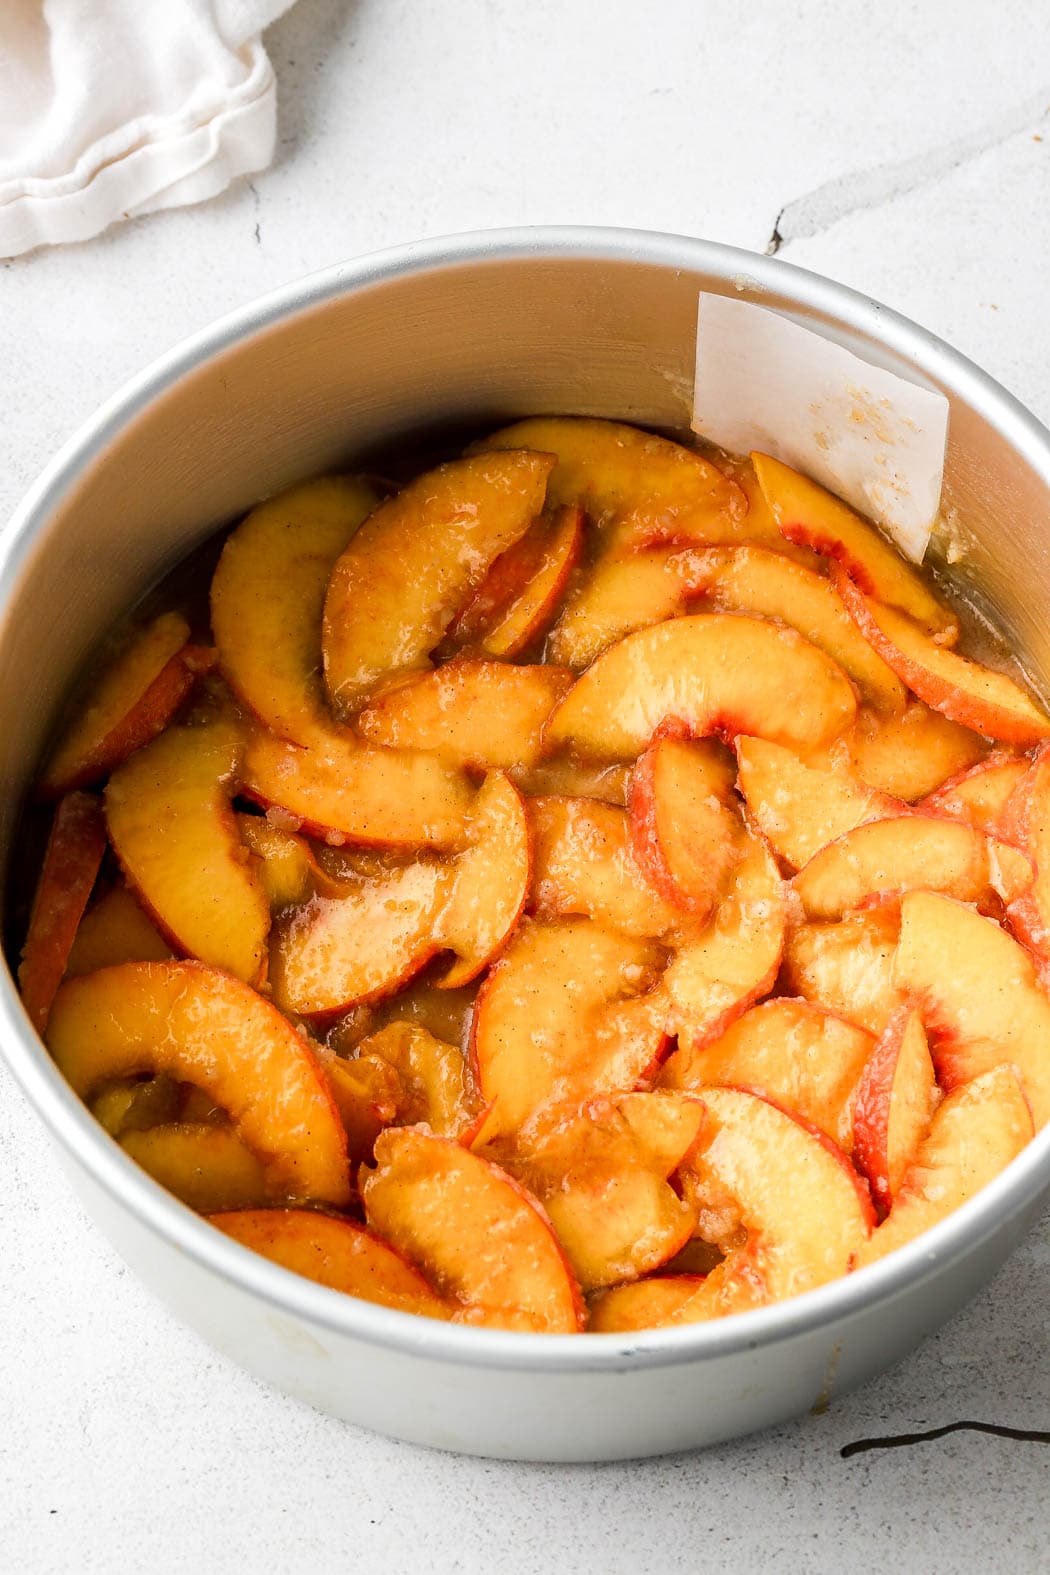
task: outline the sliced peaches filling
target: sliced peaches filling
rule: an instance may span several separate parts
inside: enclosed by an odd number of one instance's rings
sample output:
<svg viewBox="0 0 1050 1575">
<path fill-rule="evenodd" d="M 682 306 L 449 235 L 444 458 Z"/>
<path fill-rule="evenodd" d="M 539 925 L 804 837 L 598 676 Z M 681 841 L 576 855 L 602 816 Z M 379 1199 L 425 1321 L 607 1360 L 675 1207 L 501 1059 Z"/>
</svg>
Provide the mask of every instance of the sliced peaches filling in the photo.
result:
<svg viewBox="0 0 1050 1575">
<path fill-rule="evenodd" d="M 210 583 L 152 597 L 153 616 L 119 631 L 41 767 L 26 840 L 46 814 L 18 976 L 27 1013 L 73 1088 L 128 1157 L 235 1242 L 337 1293 L 459 1324 L 536 1333 L 617 1332 L 709 1320 L 797 1296 L 879 1260 L 946 1217 L 998 1174 L 1050 1118 L 1050 716 L 1011 670 L 970 656 L 957 613 L 868 520 L 776 459 L 705 454 L 615 422 L 556 417 L 520 421 L 398 488 L 345 476 L 306 483 L 257 507 L 228 533 Z"/>
</svg>

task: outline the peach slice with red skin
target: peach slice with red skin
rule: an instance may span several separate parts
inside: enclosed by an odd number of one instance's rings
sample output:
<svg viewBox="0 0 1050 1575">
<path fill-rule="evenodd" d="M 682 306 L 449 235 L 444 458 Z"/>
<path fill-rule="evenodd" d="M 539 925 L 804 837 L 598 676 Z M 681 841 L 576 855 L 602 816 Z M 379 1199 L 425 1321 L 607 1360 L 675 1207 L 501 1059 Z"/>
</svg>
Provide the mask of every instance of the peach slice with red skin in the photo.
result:
<svg viewBox="0 0 1050 1575">
<path fill-rule="evenodd" d="M 365 748 L 351 738 L 332 734 L 305 750 L 258 730 L 249 734 L 240 773 L 240 791 L 268 810 L 282 810 L 290 828 L 339 844 L 345 842 L 394 847 L 451 847 L 462 841 L 473 794 L 467 778 L 457 769 L 429 754 Z"/>
<path fill-rule="evenodd" d="M 781 462 L 757 451 L 751 455 L 758 481 L 781 534 L 789 541 L 809 547 L 836 562 L 863 591 L 909 614 L 942 644 L 953 644 L 958 636 L 958 622 L 953 613 L 935 598 L 922 579 L 872 525 L 823 488 Z"/>
<path fill-rule="evenodd" d="M 1050 1001 L 1042 989 L 1032 956 L 993 920 L 946 896 L 915 891 L 902 900 L 900 938 L 894 965 L 895 985 L 920 1008 L 930 1037 L 932 1054 L 942 1086 L 950 1090 L 1006 1062 L 1018 1070 L 1038 1130 L 1050 1122 Z"/>
<path fill-rule="evenodd" d="M 19 988 L 25 1009 L 38 1033 L 43 1033 L 96 880 L 106 848 L 105 822 L 98 797 L 78 790 L 62 799 L 56 809 L 31 910 L 27 934 L 18 971 Z"/>
<path fill-rule="evenodd" d="M 221 719 L 204 726 L 171 728 L 126 761 L 111 777 L 104 795 L 109 838 L 128 880 L 152 918 L 175 949 L 254 982 L 263 975 L 270 922 L 269 902 L 244 850 L 231 802 L 243 745 L 242 734 L 234 723 Z"/>
<path fill-rule="evenodd" d="M 920 1143 L 886 1219 L 858 1250 L 853 1267 L 860 1268 L 903 1246 L 945 1218 L 988 1184 L 1018 1155 L 1034 1135 L 1032 1117 L 1016 1072 L 1010 1065 L 997 1065 L 948 1094 L 934 1115 L 927 1135 Z"/>
<path fill-rule="evenodd" d="M 695 917 L 707 917 L 721 895 L 742 852 L 741 822 L 730 802 L 733 792 L 732 758 L 713 740 L 690 742 L 666 734 L 655 738 L 639 759 L 633 774 L 630 804 L 631 842 L 637 864 L 665 900 Z"/>
<path fill-rule="evenodd" d="M 465 987 L 496 959 L 513 934 L 529 894 L 532 869 L 531 836 L 524 802 L 508 776 L 501 772 L 489 772 L 479 790 L 469 823 L 469 846 L 457 856 L 449 870 L 448 899 L 436 922 L 436 934 L 441 946 L 456 953 L 455 959 L 438 983 L 447 990 Z"/>
<path fill-rule="evenodd" d="M 857 704 L 851 682 L 832 660 L 792 630 L 760 619 L 724 614 L 703 614 L 676 619 L 633 633 L 603 653 L 581 677 L 551 715 L 544 734 L 549 748 L 570 744 L 581 756 L 600 759 L 631 759 L 643 749 L 661 726 L 674 721 L 691 735 L 748 733 L 805 750 L 829 743 L 853 721 Z"/>
<path fill-rule="evenodd" d="M 807 764 L 846 772 L 873 790 L 909 803 L 927 797 L 948 779 L 974 766 L 988 754 L 989 745 L 979 734 L 944 717 L 916 699 L 899 715 L 878 712 L 868 707 L 860 706 L 853 726 L 837 738 L 828 749 L 807 755 Z"/>
<path fill-rule="evenodd" d="M 66 964 L 65 977 L 72 978 L 126 962 L 167 960 L 173 956 L 172 950 L 130 890 L 119 883 L 98 899 L 82 918 Z"/>
<path fill-rule="evenodd" d="M 443 1320 L 450 1316 L 447 1308 L 418 1270 L 390 1245 L 361 1225 L 315 1211 L 286 1209 L 241 1209 L 211 1213 L 209 1222 L 237 1242 L 286 1269 L 342 1293 L 408 1313 Z"/>
<path fill-rule="evenodd" d="M 741 1086 L 759 1090 L 785 1109 L 811 1123 L 849 1154 L 854 1137 L 854 1098 L 875 1044 L 872 1034 L 859 1026 L 800 999 L 776 998 L 750 1008 L 718 1038 L 699 1047 L 683 1046 L 673 1053 L 661 1071 L 660 1086 L 702 1093 L 704 1086 Z"/>
<path fill-rule="evenodd" d="M 752 509 L 744 527 L 734 525 L 729 533 L 733 540 L 767 539 L 776 544 L 776 553 L 732 545 L 717 547 L 682 544 L 640 544 L 615 540 L 585 569 L 580 571 L 566 607 L 549 636 L 548 657 L 580 671 L 614 643 L 633 631 L 683 614 L 709 590 L 719 570 L 738 552 L 757 551 L 788 563 L 811 556 L 779 539 L 772 524 L 766 532 L 756 523 Z M 866 668 L 878 661 L 869 650 Z"/>
<path fill-rule="evenodd" d="M 474 454 L 505 450 L 532 449 L 557 456 L 546 490 L 549 506 L 581 506 L 600 529 L 616 528 L 618 537 L 636 541 L 673 540 L 720 541 L 734 536 L 747 515 L 747 498 L 738 485 L 710 461 L 687 448 L 633 426 L 605 420 L 577 417 L 528 418 L 502 429 L 471 447 Z"/>
<path fill-rule="evenodd" d="M 121 762 L 163 730 L 187 696 L 197 677 L 212 665 L 214 652 L 189 644 L 190 626 L 179 613 L 164 613 L 137 634 L 112 664 L 103 672 L 45 764 L 38 783 L 38 792 L 46 798 L 58 797 L 72 789 L 101 781 Z"/>
<path fill-rule="evenodd" d="M 917 808 L 924 813 L 945 815 L 968 822 L 984 832 L 1012 840 L 1013 835 L 1004 825 L 1004 816 L 1012 794 L 1028 771 L 1030 762 L 1027 758 L 998 751 L 949 779 L 919 803 Z"/>
<path fill-rule="evenodd" d="M 278 737 L 305 746 L 332 729 L 319 667 L 323 606 L 333 567 L 356 530 L 378 504 L 377 494 L 365 481 L 350 477 L 327 477 L 295 487 L 253 509 L 228 537 L 211 583 L 211 619 L 223 674 L 243 703 Z"/>
<path fill-rule="evenodd" d="M 280 1187 L 271 1185 L 266 1167 L 230 1126 L 180 1121 L 155 1125 L 146 1130 L 129 1130 L 120 1135 L 121 1146 L 152 1178 L 187 1205 L 200 1213 L 264 1206 L 280 1196 Z"/>
<path fill-rule="evenodd" d="M 406 1256 L 438 1289 L 446 1303 L 457 1304 L 452 1321 L 537 1332 L 576 1333 L 584 1324 L 583 1301 L 558 1240 L 538 1202 L 504 1171 L 450 1139 L 433 1135 L 421 1127 L 403 1127 L 385 1131 L 376 1142 L 376 1169 L 362 1172 L 361 1191 L 368 1225 Z"/>
<path fill-rule="evenodd" d="M 569 670 L 549 665 L 517 666 L 494 660 L 460 657 L 434 670 L 385 689 L 359 712 L 354 726 L 369 745 L 405 750 L 434 751 L 451 764 L 489 769 L 515 766 L 526 769 L 540 757 L 542 730 L 551 711 L 573 685 Z"/>
<path fill-rule="evenodd" d="M 348 873 L 335 897 L 319 895 L 283 914 L 276 925 L 271 955 L 271 974 L 275 997 L 285 1010 L 304 1016 L 330 1013 L 384 998 L 404 984 L 441 950 L 451 949 L 458 955 L 441 982 L 449 989 L 465 985 L 497 955 L 513 931 L 528 894 L 530 879 L 529 829 L 521 796 L 503 773 L 490 773 L 478 794 L 467 832 L 470 845 L 448 866 L 426 857 L 355 876 Z"/>
<path fill-rule="evenodd" d="M 287 909 L 275 923 L 270 956 L 270 978 L 276 1002 L 283 1010 L 301 1016 L 328 1014 L 390 995 L 415 974 L 442 948 L 435 932 L 437 919 L 447 899 L 447 871 L 432 859 L 422 859 L 379 876 L 348 882 L 338 897 L 315 896 L 307 902 Z"/>
<path fill-rule="evenodd" d="M 472 1056 L 480 1099 L 489 1109 L 477 1141 L 483 1144 L 518 1131 L 544 1108 L 583 1101 L 597 1094 L 631 1089 L 655 1069 L 666 1043 L 666 1003 L 654 989 L 663 955 L 652 943 L 607 931 L 583 917 L 550 922 L 523 921 L 509 947 L 487 976 L 477 999 L 472 1028 Z"/>
<path fill-rule="evenodd" d="M 110 1079 L 159 1072 L 202 1087 L 229 1116 L 238 1133 L 288 1195 L 343 1207 L 351 1199 L 345 1134 L 323 1073 L 304 1039 L 275 1008 L 239 979 L 195 961 L 126 964 L 66 982 L 55 997 L 46 1040 L 59 1070 L 83 1100 Z"/>
<path fill-rule="evenodd" d="M 655 1274 L 644 1279 L 610 1288 L 595 1295 L 590 1304 L 588 1331 L 593 1334 L 634 1332 L 674 1324 L 704 1283 L 705 1276 L 685 1273 Z"/>
<path fill-rule="evenodd" d="M 633 853 L 629 817 L 622 808 L 592 800 L 555 795 L 534 798 L 526 804 L 533 835 L 533 867 L 532 910 L 542 919 L 574 915 L 587 916 L 603 927 L 636 938 L 660 937 L 680 928 L 686 916 L 648 883 Z"/>
<path fill-rule="evenodd" d="M 866 822 L 905 812 L 903 801 L 869 787 L 845 771 L 806 764 L 785 747 L 762 739 L 739 735 L 734 742 L 738 766 L 738 782 L 753 821 L 783 861 L 796 870 L 805 865 L 829 843 Z"/>
<path fill-rule="evenodd" d="M 833 585 L 824 576 L 769 549 L 754 546 L 709 553 L 709 569 L 703 589 L 705 600 L 712 608 L 768 618 L 790 626 L 831 657 L 852 680 L 865 700 L 879 710 L 899 714 L 908 702 L 905 686 L 861 635 Z M 698 586 L 701 576 L 698 564 L 693 583 Z"/>
<path fill-rule="evenodd" d="M 894 977 L 894 960 L 900 924 L 896 913 L 884 908 L 850 914 L 837 923 L 804 923 L 790 927 L 785 944 L 781 978 L 783 987 L 829 1012 L 836 1013 L 875 1034 L 881 1034 L 902 999 Z"/>
<path fill-rule="evenodd" d="M 392 674 L 429 666 L 429 656 L 452 621 L 484 579 L 493 562 L 524 534 L 543 507 L 548 477 L 556 461 L 550 454 L 521 451 L 483 454 L 444 465 L 422 475 L 376 509 L 354 535 L 333 568 L 324 604 L 323 649 L 325 682 L 335 711 L 344 718 L 356 710 L 380 681 Z"/>
<path fill-rule="evenodd" d="M 874 1197 L 884 1210 L 891 1209 L 921 1142 L 927 1133 L 940 1096 L 921 1018 L 915 1008 L 905 1005 L 892 1017 L 866 1065 L 856 1093 L 853 1128 L 853 1159 L 868 1180 Z"/>
<path fill-rule="evenodd" d="M 1039 748 L 1025 774 L 1011 795 L 1002 816 L 1005 835 L 1016 840 L 1034 868 L 1034 878 L 1028 888 L 1017 895 L 1008 908 L 1009 922 L 1018 937 L 1043 961 L 1050 961 L 1050 744 Z"/>
<path fill-rule="evenodd" d="M 696 937 L 682 940 L 663 978 L 670 1001 L 668 1028 L 681 1042 L 699 1044 L 723 1032 L 734 1018 L 773 987 L 781 960 L 787 920 L 784 884 L 771 852 L 760 835 L 742 830 L 743 849 L 724 896 L 707 928 Z"/>
<path fill-rule="evenodd" d="M 495 561 L 470 602 L 450 627 L 449 637 L 457 643 L 478 648 L 492 657 L 513 659 L 541 637 L 553 619 L 581 555 L 584 542 L 584 515 L 579 507 L 567 506 L 537 520 L 517 543 Z"/>
<path fill-rule="evenodd" d="M 707 1118 L 688 1163 L 692 1183 L 686 1192 L 711 1210 L 731 1209 L 747 1233 L 672 1315 L 675 1324 L 701 1321 L 799 1295 L 844 1275 L 870 1234 L 875 1218 L 867 1188 L 846 1157 L 830 1139 L 756 1092 L 732 1088 L 708 1088 L 700 1096 Z M 799 1187 L 799 1177 L 806 1176 L 806 1188 Z"/>
<path fill-rule="evenodd" d="M 835 571 L 836 585 L 853 619 L 873 648 L 921 700 L 950 719 L 990 738 L 1026 747 L 1050 736 L 1050 718 L 1012 678 L 936 644 L 914 621 L 901 612 L 867 598 L 842 570 Z"/>
<path fill-rule="evenodd" d="M 703 1117 L 703 1108 L 695 1101 L 669 1094 L 634 1094 L 625 1097 L 634 1105 L 633 1120 L 616 1100 L 593 1100 L 581 1108 L 554 1113 L 541 1132 L 504 1163 L 543 1203 L 582 1290 L 590 1291 L 650 1272 L 672 1258 L 690 1237 L 696 1223 L 696 1210 L 678 1195 L 667 1180 L 695 1143 Z M 670 1122 L 658 1108 L 652 1123 L 660 1128 L 658 1143 L 646 1142 L 648 1116 L 637 1107 L 647 1104 L 678 1106 Z"/>
<path fill-rule="evenodd" d="M 707 586 L 717 548 L 661 546 L 610 548 L 579 573 L 566 607 L 551 632 L 547 646 L 549 658 L 580 672 L 610 646 L 634 631 L 684 614 Z"/>
<path fill-rule="evenodd" d="M 1032 865 L 1021 850 L 992 838 L 962 822 L 917 813 L 871 821 L 844 834 L 818 852 L 793 879 L 793 889 L 810 919 L 836 920 L 849 911 L 900 897 L 909 890 L 937 891 L 970 903 L 1010 902 L 1032 884 Z"/>
</svg>

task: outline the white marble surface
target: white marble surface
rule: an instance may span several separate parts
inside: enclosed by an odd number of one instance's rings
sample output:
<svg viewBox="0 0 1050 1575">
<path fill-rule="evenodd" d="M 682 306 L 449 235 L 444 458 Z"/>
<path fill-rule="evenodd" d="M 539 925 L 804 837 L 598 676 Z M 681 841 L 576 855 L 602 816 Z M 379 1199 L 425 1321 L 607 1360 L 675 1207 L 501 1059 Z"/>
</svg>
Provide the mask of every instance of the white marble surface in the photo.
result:
<svg viewBox="0 0 1050 1575">
<path fill-rule="evenodd" d="M 120 381 L 183 335 L 267 288 L 344 256 L 420 236 L 509 223 L 592 222 L 681 230 L 764 251 L 776 229 L 785 256 L 882 297 L 973 356 L 1050 419 L 1045 257 L 1050 253 L 1050 29 L 1044 0 L 959 0 L 953 5 L 861 0 L 655 0 L 647 6 L 622 0 L 302 0 L 268 37 L 280 84 L 282 137 L 275 167 L 208 206 L 126 224 L 99 241 L 0 265 L 0 519 L 68 432 Z M 1035 1232 L 988 1291 L 905 1364 L 819 1416 L 704 1454 L 605 1468 L 525 1467 L 438 1456 L 364 1435 L 261 1388 L 171 1321 L 79 1213 L 35 1120 L 0 1072 L 0 1568 L 35 1571 L 405 1571 L 612 1572 L 845 1568 L 1032 1571 L 1046 1567 L 1047 1448 L 966 1433 L 912 1448 L 841 1459 L 844 1442 L 970 1418 L 1050 1429 L 1050 1220 Z"/>
</svg>

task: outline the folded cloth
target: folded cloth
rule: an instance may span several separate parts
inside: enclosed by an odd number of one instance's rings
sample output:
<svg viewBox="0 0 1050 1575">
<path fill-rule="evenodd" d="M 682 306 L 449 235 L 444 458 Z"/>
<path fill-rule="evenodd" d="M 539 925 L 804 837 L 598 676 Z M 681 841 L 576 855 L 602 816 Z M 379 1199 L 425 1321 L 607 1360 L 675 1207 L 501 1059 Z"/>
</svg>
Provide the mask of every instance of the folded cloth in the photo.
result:
<svg viewBox="0 0 1050 1575">
<path fill-rule="evenodd" d="M 0 7 L 0 256 L 11 257 L 41 245 L 89 239 L 118 219 L 204 200 L 222 191 L 235 177 L 263 169 L 273 157 L 276 105 L 274 74 L 261 43 L 262 30 L 289 7 L 292 0 L 4 0 Z"/>
</svg>

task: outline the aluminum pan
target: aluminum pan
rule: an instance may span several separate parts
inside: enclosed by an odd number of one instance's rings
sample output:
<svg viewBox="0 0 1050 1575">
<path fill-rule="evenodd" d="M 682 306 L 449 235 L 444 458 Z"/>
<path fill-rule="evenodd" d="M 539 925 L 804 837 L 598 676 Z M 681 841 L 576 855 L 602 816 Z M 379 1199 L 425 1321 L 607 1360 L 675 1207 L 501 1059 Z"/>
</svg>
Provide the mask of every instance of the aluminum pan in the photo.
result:
<svg viewBox="0 0 1050 1575">
<path fill-rule="evenodd" d="M 422 1352 L 434 1360 L 477 1367 L 545 1372 L 598 1372 L 698 1362 L 768 1346 L 847 1317 L 862 1308 L 908 1300 L 952 1261 L 974 1253 L 1050 1187 L 1050 1131 L 1044 1132 L 995 1182 L 944 1222 L 885 1261 L 799 1298 L 710 1324 L 621 1335 L 547 1336 L 478 1329 L 431 1322 L 340 1295 L 279 1268 L 221 1235 L 159 1187 L 116 1146 L 66 1085 L 28 1024 L 7 969 L 0 980 L 0 1050 L 49 1131 L 103 1190 L 137 1215 L 172 1247 L 280 1310 L 388 1349 Z M 128 423 L 186 377 L 225 350 L 336 299 L 417 274 L 519 260 L 632 262 L 717 278 L 747 298 L 787 312 L 886 362 L 903 361 L 919 376 L 959 397 L 1005 440 L 1050 493 L 1050 432 L 994 380 L 930 333 L 871 299 L 788 263 L 705 241 L 625 230 L 590 228 L 542 228 L 470 234 L 392 249 L 320 272 L 265 296 L 188 339 L 120 389 L 70 440 L 40 476 L 0 539 L 0 619 L 5 623 L 57 509 Z"/>
</svg>

